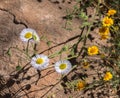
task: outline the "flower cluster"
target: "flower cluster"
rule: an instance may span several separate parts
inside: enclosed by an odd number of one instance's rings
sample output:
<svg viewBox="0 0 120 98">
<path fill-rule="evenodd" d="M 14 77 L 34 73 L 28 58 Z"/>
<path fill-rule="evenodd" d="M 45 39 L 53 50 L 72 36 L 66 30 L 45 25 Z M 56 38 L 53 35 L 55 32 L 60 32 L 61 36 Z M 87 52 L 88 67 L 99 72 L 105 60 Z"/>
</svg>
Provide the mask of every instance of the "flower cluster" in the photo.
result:
<svg viewBox="0 0 120 98">
<path fill-rule="evenodd" d="M 43 54 L 37 54 L 33 57 L 32 57 L 30 65 L 31 64 L 35 69 L 40 70 L 42 70 L 48 67 L 49 63 L 50 60 L 49 60 L 48 56 L 47 56 Z M 28 29 L 23 29 L 21 33 L 20 34 L 20 38 L 23 42 L 27 42 L 29 41 L 32 42 L 30 41 L 34 42 L 38 42 L 40 39 L 35 30 L 30 28 L 26 28 Z M 54 64 L 54 65 L 56 72 L 60 73 L 61 74 L 66 74 L 70 72 L 72 68 L 72 66 L 70 62 L 71 61 L 65 60 L 61 60 L 57 62 Z"/>
<path fill-rule="evenodd" d="M 47 68 L 49 64 L 49 59 L 46 55 L 40 54 L 41 55 L 38 54 L 36 55 L 33 57 L 32 57 L 31 61 L 31 65 L 38 70 L 41 70 Z M 60 73 L 61 74 L 66 74 L 70 72 L 72 67 L 71 63 L 67 60 L 61 60 L 57 62 L 54 64 L 54 65 L 56 72 Z"/>
<path fill-rule="evenodd" d="M 108 9 L 107 16 L 104 17 L 102 21 L 102 26 L 103 27 L 99 28 L 99 33 L 101 37 L 101 39 L 108 39 L 109 37 L 109 28 L 114 24 L 114 20 L 110 17 L 113 16 L 115 13 L 116 15 L 116 10 L 110 9 L 109 11 Z"/>
</svg>

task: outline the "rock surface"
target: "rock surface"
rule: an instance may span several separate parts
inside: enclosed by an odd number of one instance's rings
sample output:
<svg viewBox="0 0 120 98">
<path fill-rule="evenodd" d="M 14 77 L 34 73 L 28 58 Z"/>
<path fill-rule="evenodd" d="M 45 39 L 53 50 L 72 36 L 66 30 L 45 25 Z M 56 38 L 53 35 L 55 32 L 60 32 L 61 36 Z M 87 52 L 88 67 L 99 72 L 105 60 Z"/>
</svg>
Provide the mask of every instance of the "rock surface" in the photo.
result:
<svg viewBox="0 0 120 98">
<path fill-rule="evenodd" d="M 54 43 L 51 45 L 55 45 L 57 44 L 65 41 L 70 38 L 79 34 L 81 32 L 80 31 L 77 27 L 80 22 L 76 20 L 74 20 L 72 27 L 73 30 L 65 30 L 65 22 L 67 21 L 62 18 L 66 15 L 66 9 L 68 9 L 68 8 L 72 10 L 72 6 L 76 3 L 74 1 L 68 0 L 63 1 L 61 0 L 60 1 L 54 0 L 7 0 L 1 0 L 0 3 L 0 24 L 1 22 L 0 31 L 0 56 L 1 54 L 0 61 L 0 73 L 6 76 L 16 68 L 18 60 L 21 55 L 17 55 L 20 54 L 14 51 L 16 50 L 13 50 L 14 53 L 11 58 L 12 61 L 10 61 L 9 57 L 6 56 L 6 52 L 9 47 L 14 46 L 18 46 L 19 48 L 23 48 L 24 44 L 20 41 L 19 36 L 20 33 L 23 28 L 27 28 L 27 27 L 35 29 L 38 33 L 40 37 L 42 36 L 46 36 L 47 40 L 51 41 Z M 31 91 L 33 91 L 39 89 L 45 85 L 51 85 L 55 84 L 60 77 L 59 76 L 59 75 L 54 72 L 54 73 L 49 75 L 42 79 L 38 82 L 38 85 L 32 86 Z M 46 93 L 48 89 L 44 89 L 46 90 L 39 90 L 30 94 L 31 98 L 39 98 Z M 37 49 L 39 53 L 44 50 L 48 49 L 48 47 L 44 41 L 42 41 L 38 44 Z M 29 72 L 29 75 L 35 74 L 37 72 L 33 69 L 32 68 Z M 14 90 L 12 89 L 13 92 L 15 92 L 20 88 L 19 85 L 14 85 L 15 89 Z M 22 87 L 26 82 L 31 83 L 37 76 L 30 81 L 31 82 L 26 81 L 20 84 Z M 47 72 L 48 71 L 45 71 L 41 74 L 44 76 Z M 58 47 L 53 50 L 55 51 L 61 48 L 59 47 Z M 24 92 L 19 93 L 22 94 L 24 94 Z"/>
</svg>

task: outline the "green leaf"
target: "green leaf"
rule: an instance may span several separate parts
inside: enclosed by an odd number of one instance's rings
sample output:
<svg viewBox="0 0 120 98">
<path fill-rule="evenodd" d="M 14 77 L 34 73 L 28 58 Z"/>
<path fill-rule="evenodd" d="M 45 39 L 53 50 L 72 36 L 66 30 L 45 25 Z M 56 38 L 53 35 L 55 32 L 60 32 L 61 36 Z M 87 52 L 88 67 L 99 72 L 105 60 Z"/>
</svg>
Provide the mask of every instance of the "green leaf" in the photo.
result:
<svg viewBox="0 0 120 98">
<path fill-rule="evenodd" d="M 51 46 L 52 41 L 51 43 L 51 41 L 47 41 L 47 45 L 50 46 Z"/>
<path fill-rule="evenodd" d="M 84 22 L 81 27 L 89 26 L 91 24 L 88 22 Z"/>
<path fill-rule="evenodd" d="M 8 56 L 11 56 L 12 54 L 10 49 L 10 47 L 6 53 Z"/>
<path fill-rule="evenodd" d="M 22 69 L 23 68 L 19 65 L 17 66 L 16 67 L 17 72 L 18 71 Z"/>
<path fill-rule="evenodd" d="M 70 53 L 72 56 L 75 55 L 74 50 L 73 48 L 70 52 Z"/>
<path fill-rule="evenodd" d="M 65 45 L 62 49 L 62 51 L 68 51 L 69 47 Z"/>
<path fill-rule="evenodd" d="M 42 35 L 44 36 L 42 36 L 39 38 L 43 41 L 46 40 L 46 36 Z"/>
<path fill-rule="evenodd" d="M 81 0 L 76 0 L 76 2 L 79 2 L 83 0 Z"/>
</svg>

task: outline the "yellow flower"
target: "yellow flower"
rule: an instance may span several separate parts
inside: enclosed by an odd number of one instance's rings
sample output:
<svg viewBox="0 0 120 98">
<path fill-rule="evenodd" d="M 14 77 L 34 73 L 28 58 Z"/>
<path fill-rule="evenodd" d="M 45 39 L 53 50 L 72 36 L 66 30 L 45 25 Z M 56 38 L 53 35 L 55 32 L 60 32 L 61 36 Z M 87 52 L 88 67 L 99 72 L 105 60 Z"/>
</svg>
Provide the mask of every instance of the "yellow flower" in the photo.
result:
<svg viewBox="0 0 120 98">
<path fill-rule="evenodd" d="M 109 35 L 105 34 L 101 35 L 101 38 L 99 39 L 104 40 L 109 38 Z"/>
<path fill-rule="evenodd" d="M 99 33 L 101 37 L 101 40 L 109 38 L 109 28 L 107 27 L 103 27 L 99 28 Z"/>
<path fill-rule="evenodd" d="M 85 69 L 89 68 L 90 65 L 89 62 L 85 61 L 83 63 L 83 68 Z"/>
<path fill-rule="evenodd" d="M 108 10 L 107 14 L 108 16 L 116 14 L 116 10 L 112 9 L 109 9 L 111 10 Z"/>
<path fill-rule="evenodd" d="M 113 77 L 113 76 L 110 72 L 106 72 L 106 73 L 103 78 L 104 81 L 108 81 L 112 79 Z"/>
<path fill-rule="evenodd" d="M 109 28 L 107 27 L 103 27 L 99 28 L 99 34 L 101 35 L 105 34 L 109 34 Z"/>
<path fill-rule="evenodd" d="M 86 84 L 86 82 L 84 81 L 79 81 L 76 86 L 78 90 L 81 90 L 85 88 Z"/>
<path fill-rule="evenodd" d="M 103 27 L 99 28 L 99 33 L 101 37 L 101 40 L 109 38 L 109 28 L 107 27 Z"/>
<path fill-rule="evenodd" d="M 106 17 L 104 18 L 103 18 L 102 22 L 103 26 L 107 26 L 108 27 L 112 25 L 113 25 L 114 22 L 113 19 Z"/>
<path fill-rule="evenodd" d="M 92 47 L 88 47 L 88 55 L 94 55 L 98 54 L 99 50 L 97 46 L 90 46 Z"/>
</svg>

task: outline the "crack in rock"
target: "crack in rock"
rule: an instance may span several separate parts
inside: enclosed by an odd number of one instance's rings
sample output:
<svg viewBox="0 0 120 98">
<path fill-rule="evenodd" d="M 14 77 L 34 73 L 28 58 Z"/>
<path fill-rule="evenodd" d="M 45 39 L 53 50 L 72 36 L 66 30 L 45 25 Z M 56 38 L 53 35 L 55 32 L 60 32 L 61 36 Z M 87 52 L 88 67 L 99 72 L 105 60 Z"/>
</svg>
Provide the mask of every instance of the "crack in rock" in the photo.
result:
<svg viewBox="0 0 120 98">
<path fill-rule="evenodd" d="M 13 16 L 13 23 L 18 25 L 19 24 L 23 25 L 27 28 L 28 28 L 27 24 L 23 23 L 25 22 L 20 21 L 20 22 L 17 20 L 15 15 L 11 12 L 10 11 L 3 8 L 0 8 L 0 10 L 8 13 Z"/>
</svg>

